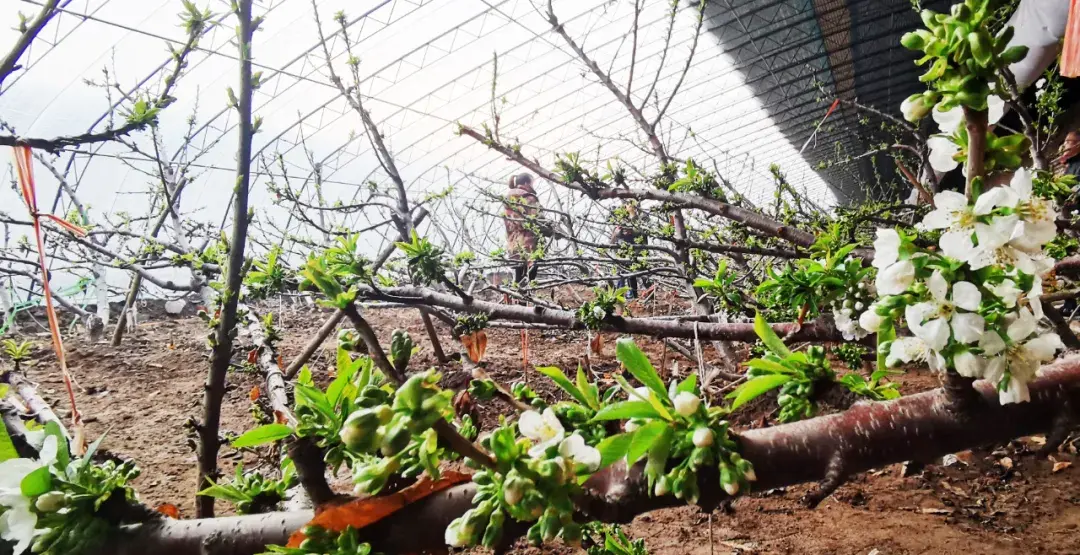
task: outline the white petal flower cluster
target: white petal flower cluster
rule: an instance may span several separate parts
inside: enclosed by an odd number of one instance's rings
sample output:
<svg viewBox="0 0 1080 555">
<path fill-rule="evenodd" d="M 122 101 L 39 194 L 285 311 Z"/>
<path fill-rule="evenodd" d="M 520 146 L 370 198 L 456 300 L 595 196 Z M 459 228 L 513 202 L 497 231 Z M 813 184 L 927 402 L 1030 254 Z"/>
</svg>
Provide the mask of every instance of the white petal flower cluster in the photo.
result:
<svg viewBox="0 0 1080 555">
<path fill-rule="evenodd" d="M 1033 173 L 1023 169 L 1016 171 L 1009 184 L 988 190 L 971 203 L 960 193 L 946 191 L 934 195 L 935 208 L 916 227 L 922 231 L 942 230 L 937 249 L 922 249 L 894 230 L 878 229 L 873 264 L 878 270 L 876 288 L 883 297 L 871 305 L 858 320 L 861 327 L 873 333 L 891 327 L 889 319 L 901 313 L 911 335 L 899 337 L 888 346 L 887 364 L 921 362 L 938 371 L 954 370 L 965 377 L 986 379 L 996 385 L 1001 404 L 1029 401 L 1028 382 L 1034 379 L 1041 365 L 1052 360 L 1063 344 L 1058 335 L 1045 330 L 1041 300 L 1043 277 L 1053 268 L 1054 260 L 1042 248 L 1056 237 L 1056 204 L 1033 193 Z M 935 120 L 943 127 L 959 124 L 948 115 L 934 111 Z"/>
<path fill-rule="evenodd" d="M 589 472 L 595 471 L 599 467 L 601 460 L 601 455 L 597 449 L 588 445 L 582 436 L 575 434 L 566 437 L 565 429 L 551 408 L 547 408 L 541 413 L 530 410 L 521 414 L 518 423 L 518 427 L 521 435 L 533 441 L 533 445 L 528 452 L 529 456 L 535 458 L 543 458 L 548 449 L 558 444 L 558 453 L 561 458 L 571 463 L 584 465 Z"/>
<path fill-rule="evenodd" d="M 959 105 L 949 110 L 943 111 L 936 109 L 931 110 L 931 114 L 942 133 L 928 138 L 927 145 L 929 152 L 929 161 L 934 170 L 944 173 L 954 170 L 960 163 L 955 158 L 960 149 L 952 136 L 965 124 L 963 109 Z M 988 95 L 987 101 L 988 112 L 987 116 L 988 124 L 992 125 L 997 123 L 1004 114 L 1004 101 L 1001 97 L 994 95 Z"/>
<path fill-rule="evenodd" d="M 21 490 L 21 483 L 26 476 L 43 467 L 52 466 L 56 460 L 59 448 L 56 436 L 48 435 L 41 446 L 38 459 L 15 458 L 0 463 L 0 538 L 13 544 L 12 553 L 17 555 L 25 552 L 37 536 L 46 531 L 37 529 L 37 514 L 31 510 L 32 500 L 24 495 Z"/>
</svg>

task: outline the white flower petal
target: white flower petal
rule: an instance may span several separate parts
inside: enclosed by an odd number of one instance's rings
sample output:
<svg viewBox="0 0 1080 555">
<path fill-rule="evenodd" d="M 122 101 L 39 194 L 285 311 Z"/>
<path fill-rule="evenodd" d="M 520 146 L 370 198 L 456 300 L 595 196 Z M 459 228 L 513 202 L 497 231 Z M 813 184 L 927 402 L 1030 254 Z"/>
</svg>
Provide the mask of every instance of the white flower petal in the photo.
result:
<svg viewBox="0 0 1080 555">
<path fill-rule="evenodd" d="M 875 268 L 883 269 L 895 263 L 900 255 L 898 251 L 901 241 L 898 232 L 894 229 L 889 229 L 879 228 L 876 232 L 876 238 L 873 244 L 875 252 L 872 264 Z"/>
<path fill-rule="evenodd" d="M 18 459 L 10 459 L 0 463 L 0 494 L 4 494 L 12 492 L 19 493 L 21 481 L 29 474 L 42 466 L 39 462 L 31 459 L 20 458 Z"/>
<path fill-rule="evenodd" d="M 543 419 L 539 412 L 531 410 L 527 410 L 521 414 L 518 421 L 518 428 L 522 436 L 532 439 L 541 439 L 543 424 Z"/>
<path fill-rule="evenodd" d="M 958 106 L 946 111 L 942 111 L 936 108 L 931 111 L 932 117 L 939 127 L 942 132 L 950 135 L 956 132 L 964 120 L 963 110 Z"/>
<path fill-rule="evenodd" d="M 952 301 L 955 306 L 971 311 L 977 311 L 982 303 L 981 294 L 976 285 L 970 282 L 965 281 L 961 281 L 954 284 L 952 290 Z"/>
<path fill-rule="evenodd" d="M 998 333 L 993 331 L 988 333 L 984 333 L 980 341 L 979 346 L 984 352 L 985 356 L 991 356 L 996 355 L 1004 350 L 1007 346 L 1005 342 Z"/>
<path fill-rule="evenodd" d="M 996 207 L 1015 207 L 1019 201 L 1019 197 L 1011 188 L 1005 187 L 996 187 L 981 194 L 976 201 L 973 213 L 980 216 L 989 214 Z"/>
<path fill-rule="evenodd" d="M 880 330 L 886 319 L 876 313 L 876 305 L 871 305 L 859 318 L 859 324 L 861 327 L 869 332 L 876 332 Z"/>
<path fill-rule="evenodd" d="M 1027 402 L 1030 401 L 1030 394 L 1029 389 L 1026 383 L 1019 380 L 1015 377 L 1011 377 L 1007 389 L 1003 391 L 999 390 L 999 403 L 1003 405 L 1013 403 Z"/>
<path fill-rule="evenodd" d="M 1033 254 L 1041 252 L 1045 244 L 1053 240 L 1057 235 L 1057 228 L 1055 223 L 1051 221 L 1044 221 L 1034 222 L 1022 221 L 1015 227 L 1008 244 L 1011 246 L 1029 253 Z"/>
<path fill-rule="evenodd" d="M 950 328 L 948 322 L 942 318 L 937 318 L 926 323 L 911 332 L 924 341 L 931 350 L 938 351 L 944 349 L 950 337 Z"/>
<path fill-rule="evenodd" d="M 951 323 L 954 337 L 959 343 L 968 344 L 974 343 L 980 340 L 984 333 L 985 325 L 985 321 L 983 317 L 974 313 L 956 313 L 952 314 Z"/>
<path fill-rule="evenodd" d="M 1005 103 L 1004 99 L 996 95 L 988 95 L 987 100 L 987 121 L 989 125 L 994 125 L 1000 120 L 1004 113 Z"/>
<path fill-rule="evenodd" d="M 1019 200 L 1030 200 L 1033 189 L 1033 173 L 1029 170 L 1025 168 L 1020 168 L 1014 172 L 1013 176 L 1010 181 L 1008 188 L 1015 192 Z"/>
<path fill-rule="evenodd" d="M 927 282 L 928 289 L 934 299 L 940 303 L 947 299 L 948 291 L 948 283 L 940 271 L 935 269 Z"/>
<path fill-rule="evenodd" d="M 922 302 L 910 305 L 905 308 L 905 316 L 909 328 L 913 329 L 921 326 L 928 316 L 938 311 L 938 304 L 930 302 Z"/>
<path fill-rule="evenodd" d="M 959 211 L 967 208 L 968 202 L 964 194 L 953 191 L 942 191 L 934 195 L 934 205 L 937 210 L 945 210 L 951 212 Z"/>
<path fill-rule="evenodd" d="M 929 156 L 930 163 L 934 170 L 942 173 L 946 173 L 953 170 L 959 166 L 959 162 L 953 158 L 959 151 L 959 147 L 947 137 L 941 136 L 934 136 L 927 140 L 927 145 L 930 149 Z"/>
<path fill-rule="evenodd" d="M 1013 280 L 1007 279 L 1000 284 L 989 287 L 990 291 L 1002 300 L 1003 304 L 1008 308 L 1014 307 L 1022 291 L 1018 288 Z"/>
<path fill-rule="evenodd" d="M 1024 344 L 1024 349 L 1032 358 L 1041 362 L 1047 362 L 1053 360 L 1057 350 L 1064 348 L 1064 345 L 1057 333 L 1048 333 L 1030 340 Z"/>
<path fill-rule="evenodd" d="M 1017 317 L 1007 326 L 1007 334 L 1010 340 L 1014 342 L 1019 342 L 1028 338 L 1036 329 L 1037 325 L 1037 321 L 1030 310 L 1025 307 L 1021 307 L 1017 312 Z"/>
<path fill-rule="evenodd" d="M 900 261 L 891 265 L 879 272 L 875 284 L 880 295 L 895 295 L 903 293 L 914 280 L 915 274 L 915 269 L 913 265 L 910 261 Z"/>
<path fill-rule="evenodd" d="M 942 234 L 939 241 L 939 245 L 944 255 L 961 261 L 966 261 L 971 257 L 974 250 L 974 243 L 972 239 L 972 229 L 955 231 L 947 231 Z"/>
<path fill-rule="evenodd" d="M 972 378 L 977 378 L 982 377 L 985 364 L 985 360 L 968 351 L 964 351 L 954 356 L 954 363 L 957 373 L 965 377 Z"/>
<path fill-rule="evenodd" d="M 44 442 L 42 448 L 39 452 L 39 461 L 41 466 L 51 466 L 56 460 L 59 448 L 57 438 L 53 435 L 49 435 Z"/>
<path fill-rule="evenodd" d="M 980 247 L 988 249 L 995 249 L 1006 244 L 1013 234 L 1015 228 L 1018 223 L 1018 217 L 1014 215 L 1009 216 L 999 217 L 993 219 L 990 224 L 976 223 L 975 228 L 976 235 Z"/>
</svg>

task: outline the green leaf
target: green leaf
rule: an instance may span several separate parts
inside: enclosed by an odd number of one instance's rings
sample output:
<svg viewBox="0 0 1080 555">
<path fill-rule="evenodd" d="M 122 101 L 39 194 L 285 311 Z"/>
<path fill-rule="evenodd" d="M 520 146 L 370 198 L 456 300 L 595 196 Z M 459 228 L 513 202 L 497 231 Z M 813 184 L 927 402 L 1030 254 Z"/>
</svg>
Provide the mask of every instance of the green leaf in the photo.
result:
<svg viewBox="0 0 1080 555">
<path fill-rule="evenodd" d="M 649 451 L 645 468 L 645 472 L 648 478 L 650 487 L 654 484 L 655 480 L 665 472 L 674 434 L 674 429 L 669 426 L 664 428 L 661 434 L 653 443 L 652 447 Z"/>
<path fill-rule="evenodd" d="M 581 365 L 579 363 L 576 379 L 576 384 L 578 389 L 586 400 L 586 406 L 597 411 L 600 407 L 600 402 L 597 394 L 596 387 L 589 383 L 587 376 Z"/>
<path fill-rule="evenodd" d="M 247 432 L 235 439 L 231 444 L 233 448 L 237 448 L 252 447 L 284 439 L 292 435 L 293 430 L 290 426 L 275 423 L 258 427 Z"/>
<path fill-rule="evenodd" d="M 70 461 L 70 449 L 68 440 L 58 423 L 54 421 L 50 421 L 45 424 L 44 429 L 47 437 L 50 436 L 55 437 L 57 442 L 57 452 L 56 461 L 60 468 L 66 469 Z"/>
<path fill-rule="evenodd" d="M 660 414 L 656 410 L 649 402 L 643 401 L 624 401 L 610 404 L 600 409 L 593 418 L 593 421 L 620 420 L 624 420 L 634 418 L 660 418 Z"/>
<path fill-rule="evenodd" d="M 682 392 L 695 393 L 697 386 L 697 374 L 690 374 L 689 376 L 680 382 L 676 388 L 676 394 Z"/>
<path fill-rule="evenodd" d="M 583 394 L 565 375 L 558 367 L 536 367 L 537 371 L 553 380 L 556 384 L 583 405 L 588 406 L 588 400 Z"/>
<path fill-rule="evenodd" d="M 649 403 L 661 418 L 671 421 L 673 418 L 670 412 L 659 399 L 657 395 L 650 390 L 646 389 L 648 392 L 647 398 L 641 399 Z M 630 400 L 640 399 L 639 394 L 620 374 L 614 374 L 615 381 L 628 393 Z"/>
<path fill-rule="evenodd" d="M 347 386 L 351 384 L 359 365 L 354 363 L 346 350 L 339 347 L 337 355 L 337 374 L 335 378 L 327 388 L 326 393 L 326 398 L 329 404 L 333 407 L 337 407 Z"/>
<path fill-rule="evenodd" d="M 0 462 L 20 457 L 14 446 L 4 423 L 0 420 Z"/>
<path fill-rule="evenodd" d="M 663 399 L 667 397 L 667 390 L 652 364 L 630 337 L 622 337 L 616 341 L 616 354 L 617 358 L 635 378 Z"/>
<path fill-rule="evenodd" d="M 52 478 L 49 467 L 43 466 L 31 472 L 24 477 L 20 484 L 20 489 L 24 497 L 34 497 L 45 493 L 51 490 Z"/>
<path fill-rule="evenodd" d="M 223 486 L 219 484 L 215 484 L 201 491 L 196 495 L 203 496 L 212 497 L 235 503 L 251 501 L 253 499 L 236 488 L 229 486 Z"/>
<path fill-rule="evenodd" d="M 89 466 L 89 464 L 107 435 L 108 431 L 104 432 L 99 438 L 90 444 L 85 453 L 80 460 L 80 470 Z"/>
<path fill-rule="evenodd" d="M 779 374 L 795 374 L 796 371 L 781 364 L 776 362 L 764 359 L 752 359 L 744 363 L 749 367 Z"/>
<path fill-rule="evenodd" d="M 630 446 L 633 439 L 634 433 L 623 433 L 607 437 L 596 446 L 601 455 L 601 461 L 600 468 L 604 468 L 621 459 L 623 459 Z"/>
<path fill-rule="evenodd" d="M 333 405 L 332 406 L 324 393 L 313 387 L 304 386 L 297 384 L 294 389 L 297 405 L 310 406 L 321 413 L 332 421 L 336 421 L 338 417 Z"/>
<path fill-rule="evenodd" d="M 786 375 L 774 374 L 755 378 L 745 383 L 727 396 L 727 398 L 735 397 L 730 410 L 734 410 L 751 400 L 765 393 L 790 381 L 793 377 Z"/>
<path fill-rule="evenodd" d="M 628 465 L 632 465 L 648 452 L 669 426 L 667 422 L 655 420 L 643 425 L 634 432 L 634 436 L 626 455 Z"/>
<path fill-rule="evenodd" d="M 783 359 L 791 355 L 790 351 L 764 318 L 759 312 L 755 317 L 754 328 L 755 332 L 770 351 Z"/>
<path fill-rule="evenodd" d="M 887 362 L 888 353 L 882 351 L 881 347 L 883 343 L 896 340 L 896 331 L 894 326 L 889 323 L 882 327 L 876 334 L 877 346 L 877 352 L 876 363 L 877 371 L 888 371 Z"/>
</svg>

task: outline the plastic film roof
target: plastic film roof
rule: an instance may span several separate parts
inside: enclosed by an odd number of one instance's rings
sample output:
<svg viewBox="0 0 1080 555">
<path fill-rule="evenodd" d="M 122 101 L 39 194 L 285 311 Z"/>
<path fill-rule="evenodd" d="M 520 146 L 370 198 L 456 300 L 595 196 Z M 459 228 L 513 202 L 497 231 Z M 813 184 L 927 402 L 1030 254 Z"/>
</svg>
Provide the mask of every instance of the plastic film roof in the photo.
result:
<svg viewBox="0 0 1080 555">
<path fill-rule="evenodd" d="M 655 170 L 655 160 L 638 145 L 646 144 L 633 119 L 551 28 L 542 12 L 547 7 L 527 0 L 390 0 L 354 2 L 316 1 L 337 73 L 347 75 L 345 48 L 332 14 L 345 9 L 348 35 L 360 60 L 361 92 L 414 197 L 453 186 L 460 198 L 478 198 L 479 187 L 495 190 L 520 167 L 469 138 L 456 136 L 457 122 L 474 127 L 491 123 L 493 59 L 499 57 L 495 95 L 503 141 L 521 143 L 524 153 L 551 168 L 555 153 L 576 152 L 599 167 L 614 158 L 642 171 Z M 720 174 L 753 202 L 768 201 L 774 188 L 768 165 L 778 163 L 793 186 L 824 207 L 867 195 L 867 183 L 892 171 L 865 154 L 873 132 L 856 132 L 859 113 L 842 105 L 808 142 L 834 96 L 857 99 L 891 113 L 917 87 L 910 55 L 898 46 L 898 35 L 918 21 L 907 0 L 710 0 L 695 57 L 658 131 L 675 157 L 692 158 Z M 307 187 L 317 166 L 327 202 L 357 199 L 367 181 L 387 181 L 363 135 L 361 121 L 330 82 L 310 0 L 256 0 L 255 13 L 265 18 L 252 46 L 256 69 L 263 72 L 263 84 L 254 97 L 255 113 L 264 120 L 253 147 L 258 156 L 250 203 L 281 229 L 292 229 L 296 219 L 277 205 L 265 185 L 272 180 Z M 0 97 L 0 117 L 24 136 L 47 137 L 106 128 L 110 105 L 141 89 L 158 90 L 169 58 L 167 45 L 180 46 L 179 0 L 65 0 L 62 12 L 48 25 L 23 60 L 25 69 L 8 79 Z M 236 87 L 237 69 L 232 17 L 225 2 L 215 0 L 207 5 L 221 23 L 203 38 L 160 121 L 160 157 L 191 164 L 195 180 L 185 194 L 183 207 L 194 219 L 223 226 L 235 175 L 235 111 L 226 108 L 226 87 Z M 56 162 L 94 212 L 139 214 L 145 210 L 155 165 L 144 153 L 155 151 L 147 132 L 132 137 L 142 154 L 120 144 L 89 145 L 64 152 Z M 676 87 L 694 38 L 696 6 L 680 1 L 670 44 L 664 57 L 670 3 L 649 0 L 641 13 L 633 86 L 637 103 L 656 84 L 645 111 L 648 118 Z M 623 87 L 630 78 L 633 1 L 556 1 L 553 8 L 571 36 Z M 39 0 L 11 0 L 0 5 L 0 19 L 15 22 L 17 11 L 37 12 Z M 42 200 L 56 198 L 56 180 L 38 170 Z M 817 160 L 842 155 L 855 158 L 850 162 L 815 171 Z M 383 215 L 358 213 L 356 228 L 377 223 Z M 6 25 L 0 32 L 0 44 L 13 44 L 16 34 Z M 562 192 L 550 184 L 541 186 L 541 198 Z"/>
</svg>

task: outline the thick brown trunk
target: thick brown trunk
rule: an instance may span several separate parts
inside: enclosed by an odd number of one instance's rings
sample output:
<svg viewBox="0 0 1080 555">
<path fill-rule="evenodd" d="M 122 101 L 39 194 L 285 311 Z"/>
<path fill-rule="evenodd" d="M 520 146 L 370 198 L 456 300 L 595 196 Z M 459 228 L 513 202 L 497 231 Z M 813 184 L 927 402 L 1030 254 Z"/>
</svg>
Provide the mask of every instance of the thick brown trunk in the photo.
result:
<svg viewBox="0 0 1080 555">
<path fill-rule="evenodd" d="M 846 412 L 785 425 L 744 431 L 738 438 L 740 454 L 753 463 L 759 480 L 753 484 L 756 491 L 822 480 L 828 475 L 847 475 L 909 460 L 932 460 L 945 454 L 1034 434 L 1052 432 L 1063 420 L 1059 417 L 1065 403 L 1080 404 L 1080 356 L 1069 357 L 1043 369 L 1043 377 L 1030 384 L 1031 402 L 999 406 L 996 392 L 988 383 L 979 382 L 978 393 L 984 400 L 973 413 L 958 417 L 948 409 L 946 394 L 940 389 L 885 402 L 856 404 Z M 104 552 L 119 554 L 200 555 L 204 541 L 212 543 L 214 555 L 246 555 L 257 552 L 267 543 L 283 543 L 291 532 L 306 524 L 311 512 L 269 514 L 198 521 L 171 521 L 129 529 L 116 536 Z M 474 484 L 468 483 L 434 494 L 365 529 L 365 537 L 380 551 L 398 553 L 443 547 L 445 525 L 471 507 Z M 585 485 L 586 495 L 578 500 L 581 511 L 591 519 L 623 523 L 642 513 L 682 503 L 672 497 L 648 497 L 640 466 L 630 469 L 617 464 L 596 474 Z M 713 502 L 724 497 L 714 477 L 701 476 L 702 503 Z"/>
</svg>

